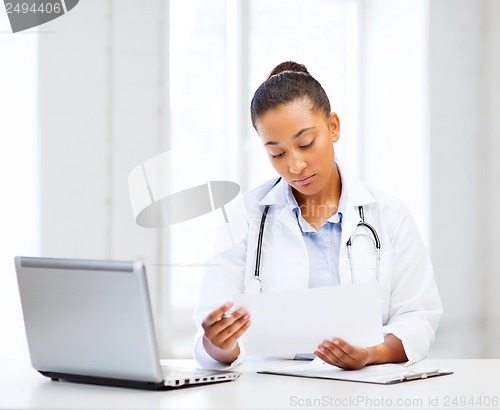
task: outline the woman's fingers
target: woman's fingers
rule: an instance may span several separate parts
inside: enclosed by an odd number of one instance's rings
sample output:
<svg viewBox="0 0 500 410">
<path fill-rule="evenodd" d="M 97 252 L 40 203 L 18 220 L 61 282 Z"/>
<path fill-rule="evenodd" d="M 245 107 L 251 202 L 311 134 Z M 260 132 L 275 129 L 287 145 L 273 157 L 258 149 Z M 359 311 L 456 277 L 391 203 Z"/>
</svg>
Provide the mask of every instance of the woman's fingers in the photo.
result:
<svg viewBox="0 0 500 410">
<path fill-rule="evenodd" d="M 229 309 L 233 306 L 233 302 L 226 302 L 226 303 L 213 311 L 207 315 L 202 324 L 203 329 L 205 330 L 214 324 L 218 322 Z"/>
<path fill-rule="evenodd" d="M 233 312 L 229 315 L 227 313 L 233 304 L 230 301 L 210 313 L 201 324 L 205 332 L 205 336 L 213 345 L 223 349 L 232 349 L 236 344 L 238 339 L 246 330 L 250 324 L 250 315 L 245 308 L 241 308 Z"/>
<path fill-rule="evenodd" d="M 314 354 L 325 362 L 331 365 L 336 366 L 343 368 L 344 368 L 345 365 L 339 361 L 335 360 L 337 359 L 335 358 L 321 350 L 317 349 L 314 353 Z"/>
<path fill-rule="evenodd" d="M 330 364 L 343 368 L 348 368 L 349 366 L 348 361 L 347 363 L 348 358 L 344 352 L 339 348 L 332 345 L 329 341 L 325 341 L 319 345 L 317 351 L 314 352 L 314 354 L 321 358 L 324 361 Z"/>
<path fill-rule="evenodd" d="M 333 365 L 346 369 L 358 369 L 363 367 L 367 364 L 368 354 L 366 350 L 361 348 L 356 347 L 338 338 L 334 338 L 333 340 L 326 340 L 318 346 L 318 350 L 313 353 L 326 362 Z"/>
<path fill-rule="evenodd" d="M 205 335 L 211 340 L 216 338 L 222 341 L 232 336 L 250 317 L 250 316 L 246 310 L 242 308 L 237 311 L 232 313 L 229 317 L 221 319 L 205 330 Z"/>
<path fill-rule="evenodd" d="M 232 349 L 236 345 L 238 340 L 244 333 L 248 328 L 252 322 L 248 318 L 243 321 L 238 321 L 236 322 L 228 328 L 227 327 L 225 332 L 221 332 L 216 342 L 218 343 L 218 347 L 222 349 Z"/>
</svg>

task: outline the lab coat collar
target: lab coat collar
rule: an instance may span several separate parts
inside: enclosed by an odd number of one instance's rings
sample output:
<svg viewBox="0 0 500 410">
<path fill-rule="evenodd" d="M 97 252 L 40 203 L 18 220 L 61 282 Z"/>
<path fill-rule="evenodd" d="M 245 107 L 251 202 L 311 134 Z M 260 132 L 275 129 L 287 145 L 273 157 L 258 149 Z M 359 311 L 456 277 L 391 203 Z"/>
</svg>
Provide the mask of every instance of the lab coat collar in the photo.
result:
<svg viewBox="0 0 500 410">
<path fill-rule="evenodd" d="M 350 205 L 354 207 L 363 206 L 370 203 L 376 203 L 375 199 L 360 180 L 355 176 L 345 167 L 341 163 L 337 157 L 336 163 L 340 173 L 342 182 L 342 194 L 347 202 L 346 205 Z M 287 182 L 282 178 L 275 186 L 273 186 L 270 190 L 262 199 L 259 204 L 263 206 L 268 205 L 275 205 L 286 206 L 286 192 L 288 188 Z"/>
<path fill-rule="evenodd" d="M 273 186 L 270 190 L 262 199 L 258 204 L 264 206 L 269 205 L 275 205 L 286 206 L 286 192 L 288 188 L 287 183 L 282 177 L 277 184 Z"/>
<path fill-rule="evenodd" d="M 347 202 L 346 206 L 351 205 L 355 207 L 362 206 L 377 202 L 373 196 L 368 190 L 363 182 L 356 177 L 347 167 L 343 166 L 341 160 L 340 162 L 337 157 L 336 162 L 341 176 L 342 184 L 342 194 Z"/>
</svg>

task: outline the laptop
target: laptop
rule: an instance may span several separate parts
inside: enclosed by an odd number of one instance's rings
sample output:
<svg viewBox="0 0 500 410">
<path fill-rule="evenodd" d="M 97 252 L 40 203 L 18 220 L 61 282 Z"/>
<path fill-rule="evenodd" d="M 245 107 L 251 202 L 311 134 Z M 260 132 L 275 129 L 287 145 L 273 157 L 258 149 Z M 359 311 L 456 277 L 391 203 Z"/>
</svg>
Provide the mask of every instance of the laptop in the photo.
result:
<svg viewBox="0 0 500 410">
<path fill-rule="evenodd" d="M 234 371 L 170 368 L 161 366 L 158 352 L 145 268 L 141 261 L 119 261 L 26 257 L 16 256 L 15 264 L 32 367 L 44 376 L 57 380 L 157 390 L 175 388 L 183 386 L 235 380 L 242 374 Z"/>
</svg>

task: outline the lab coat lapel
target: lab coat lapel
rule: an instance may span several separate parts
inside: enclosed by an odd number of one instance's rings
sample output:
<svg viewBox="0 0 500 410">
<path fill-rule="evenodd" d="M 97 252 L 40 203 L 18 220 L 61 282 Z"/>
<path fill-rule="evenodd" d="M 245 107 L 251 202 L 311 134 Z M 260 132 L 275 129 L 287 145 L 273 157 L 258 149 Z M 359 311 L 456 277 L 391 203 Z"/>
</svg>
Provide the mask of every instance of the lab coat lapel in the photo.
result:
<svg viewBox="0 0 500 410">
<path fill-rule="evenodd" d="M 360 221 L 360 217 L 356 206 L 349 203 L 346 208 L 343 215 L 342 222 L 341 247 L 341 254 L 343 249 L 346 245 L 348 240 L 353 234 L 357 226 Z"/>
<path fill-rule="evenodd" d="M 283 198 L 285 198 L 288 185 L 282 178 L 264 197 L 260 202 L 261 206 L 271 205 L 266 223 L 263 248 L 267 254 L 273 257 L 263 257 L 262 262 L 267 272 L 273 272 L 273 274 L 262 279 L 268 289 L 276 291 L 301 289 L 308 287 L 309 263 L 309 258 L 302 234 L 295 217 L 287 206 L 283 204 Z"/>
<path fill-rule="evenodd" d="M 360 220 L 359 212 L 358 208 L 365 205 L 376 202 L 374 198 L 361 181 L 339 164 L 338 166 L 341 175 L 342 185 L 342 195 L 345 206 L 341 211 L 343 211 L 341 243 L 341 254 L 348 240 L 353 234 Z"/>
<path fill-rule="evenodd" d="M 341 211 L 343 212 L 342 227 L 341 241 L 339 257 L 339 271 L 340 281 L 343 285 L 352 281 L 349 262 L 347 254 L 347 241 L 354 233 L 361 219 L 359 213 L 358 207 L 376 203 L 375 199 L 362 182 L 357 177 L 352 174 L 337 161 L 338 168 L 340 172 L 342 181 L 342 192 L 343 200 L 345 205 Z"/>
<path fill-rule="evenodd" d="M 348 284 L 352 282 L 349 262 L 347 254 L 347 242 L 354 232 L 360 220 L 359 214 L 357 211 L 357 207 L 353 205 L 350 201 L 347 201 L 342 220 L 342 229 L 339 256 L 339 278 L 341 284 Z"/>
<path fill-rule="evenodd" d="M 274 242 L 270 244 L 269 250 L 273 255 L 272 260 L 278 262 L 276 266 L 269 266 L 269 269 L 275 273 L 273 283 L 270 283 L 271 287 L 277 290 L 291 290 L 307 288 L 309 275 L 309 258 L 303 237 L 295 217 L 286 206 L 280 206 L 275 208 L 272 218 L 275 222 L 275 234 L 272 233 L 267 237 Z M 286 242 L 283 238 L 287 238 Z"/>
</svg>

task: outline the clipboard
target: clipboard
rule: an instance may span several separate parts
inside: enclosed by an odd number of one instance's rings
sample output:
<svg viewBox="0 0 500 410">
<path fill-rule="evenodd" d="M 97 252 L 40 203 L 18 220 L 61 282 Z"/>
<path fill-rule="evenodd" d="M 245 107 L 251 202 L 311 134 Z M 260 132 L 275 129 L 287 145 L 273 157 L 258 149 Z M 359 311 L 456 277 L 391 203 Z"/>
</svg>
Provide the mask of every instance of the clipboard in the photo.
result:
<svg viewBox="0 0 500 410">
<path fill-rule="evenodd" d="M 310 363 L 303 365 L 290 366 L 283 368 L 271 370 L 259 371 L 260 374 L 265 374 L 300 377 L 335 380 L 388 385 L 410 381 L 421 380 L 429 378 L 452 374 L 454 372 L 448 369 L 428 367 L 421 365 L 416 365 L 406 366 L 403 364 L 396 364 L 392 363 L 376 365 L 370 365 L 358 370 L 346 370 L 328 364 L 317 358 Z"/>
</svg>

